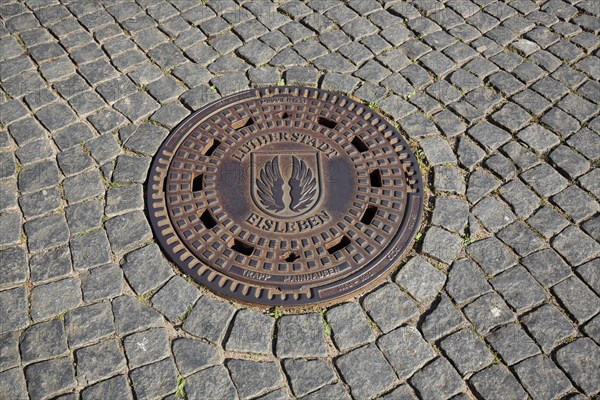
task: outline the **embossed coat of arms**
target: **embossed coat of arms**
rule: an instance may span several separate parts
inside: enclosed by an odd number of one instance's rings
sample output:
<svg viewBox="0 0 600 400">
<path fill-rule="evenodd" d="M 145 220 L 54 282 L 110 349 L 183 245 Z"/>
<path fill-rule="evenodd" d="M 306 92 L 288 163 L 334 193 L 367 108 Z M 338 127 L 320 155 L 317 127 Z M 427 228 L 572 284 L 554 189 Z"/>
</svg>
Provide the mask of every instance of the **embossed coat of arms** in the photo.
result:
<svg viewBox="0 0 600 400">
<path fill-rule="evenodd" d="M 281 218 L 290 218 L 299 216 L 311 210 L 319 203 L 322 193 L 322 176 L 320 159 L 318 151 L 288 152 L 283 151 L 271 152 L 253 152 L 251 156 L 251 186 L 252 198 L 257 207 L 271 216 Z"/>
</svg>

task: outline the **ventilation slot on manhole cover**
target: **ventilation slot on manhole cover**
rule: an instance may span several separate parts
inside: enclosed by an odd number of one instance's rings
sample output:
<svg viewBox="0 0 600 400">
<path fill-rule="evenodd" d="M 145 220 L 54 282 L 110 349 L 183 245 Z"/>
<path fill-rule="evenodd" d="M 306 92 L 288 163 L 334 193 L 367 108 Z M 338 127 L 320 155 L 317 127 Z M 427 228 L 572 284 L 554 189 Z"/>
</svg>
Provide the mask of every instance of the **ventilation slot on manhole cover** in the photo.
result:
<svg viewBox="0 0 600 400">
<path fill-rule="evenodd" d="M 251 125 L 255 122 L 253 118 L 252 117 L 248 117 L 237 121 L 231 124 L 231 127 L 236 130 L 239 130 L 245 127 L 247 127 Z"/>
<path fill-rule="evenodd" d="M 366 209 L 360 221 L 364 224 L 369 225 L 372 221 L 374 218 L 376 214 L 378 209 L 376 206 L 370 205 L 366 208 Z"/>
<path fill-rule="evenodd" d="M 382 185 L 382 180 L 381 173 L 379 169 L 377 169 L 369 173 L 370 183 L 372 187 L 381 187 Z"/>
<path fill-rule="evenodd" d="M 318 117 L 316 121 L 317 123 L 326 127 L 330 129 L 334 129 L 336 127 L 337 123 L 336 121 L 326 118 L 322 117 Z"/>
<path fill-rule="evenodd" d="M 278 117 L 281 119 L 286 119 L 292 116 L 287 112 L 282 112 L 278 114 Z"/>
<path fill-rule="evenodd" d="M 217 225 L 217 222 L 208 210 L 203 210 L 205 211 L 201 213 L 199 217 L 203 224 L 207 229 L 211 229 Z"/>
<path fill-rule="evenodd" d="M 204 155 L 210 157 L 221 143 L 219 140 L 215 139 L 211 139 L 203 149 L 200 153 Z"/>
<path fill-rule="evenodd" d="M 333 242 L 332 242 L 326 246 L 328 253 L 333 254 L 349 245 L 352 241 L 345 235 L 340 238 Z"/>
<path fill-rule="evenodd" d="M 295 253 L 291 252 L 287 254 L 284 259 L 287 262 L 292 262 L 300 258 L 300 256 Z"/>
<path fill-rule="evenodd" d="M 250 245 L 236 239 L 233 240 L 233 241 L 228 244 L 231 249 L 236 251 L 247 256 L 251 256 L 254 251 L 254 247 Z"/>
<path fill-rule="evenodd" d="M 354 147 L 360 152 L 366 152 L 368 149 L 368 147 L 359 137 L 355 136 L 351 142 Z"/>
<path fill-rule="evenodd" d="M 198 192 L 202 190 L 203 176 L 203 174 L 198 174 L 200 175 L 195 176 L 192 181 L 192 191 L 194 192 Z"/>
</svg>

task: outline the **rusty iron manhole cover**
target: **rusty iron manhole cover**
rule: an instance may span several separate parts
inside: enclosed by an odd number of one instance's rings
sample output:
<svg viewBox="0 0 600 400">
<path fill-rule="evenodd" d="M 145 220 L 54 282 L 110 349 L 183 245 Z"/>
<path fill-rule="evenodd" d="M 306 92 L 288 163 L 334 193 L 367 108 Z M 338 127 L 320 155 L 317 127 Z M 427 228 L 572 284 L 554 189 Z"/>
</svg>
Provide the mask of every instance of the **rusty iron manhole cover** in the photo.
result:
<svg viewBox="0 0 600 400">
<path fill-rule="evenodd" d="M 155 234 L 170 258 L 188 275 L 214 292 L 243 302 L 269 306 L 296 306 L 334 302 L 355 295 L 381 281 L 410 247 L 420 222 L 423 200 L 421 176 L 415 156 L 399 133 L 381 116 L 367 107 L 339 94 L 316 89 L 281 86 L 246 91 L 222 99 L 194 113 L 178 126 L 164 142 L 152 164 L 147 192 L 148 208 Z"/>
</svg>

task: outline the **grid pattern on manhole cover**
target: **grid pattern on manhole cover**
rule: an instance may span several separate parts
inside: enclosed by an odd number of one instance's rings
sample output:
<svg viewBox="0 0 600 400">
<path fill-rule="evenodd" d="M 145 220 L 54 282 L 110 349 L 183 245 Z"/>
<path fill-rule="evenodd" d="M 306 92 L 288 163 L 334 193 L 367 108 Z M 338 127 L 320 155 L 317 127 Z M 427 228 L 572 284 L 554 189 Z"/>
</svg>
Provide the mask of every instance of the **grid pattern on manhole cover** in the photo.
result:
<svg viewBox="0 0 600 400">
<path fill-rule="evenodd" d="M 215 292 L 244 302 L 265 305 L 295 306 L 334 302 L 354 295 L 380 281 L 408 249 L 419 226 L 423 203 L 422 182 L 416 159 L 404 139 L 385 119 L 369 108 L 341 95 L 317 89 L 281 86 L 250 90 L 224 98 L 194 113 L 174 130 L 161 146 L 150 170 L 147 199 L 153 229 L 164 250 L 185 273 Z"/>
</svg>

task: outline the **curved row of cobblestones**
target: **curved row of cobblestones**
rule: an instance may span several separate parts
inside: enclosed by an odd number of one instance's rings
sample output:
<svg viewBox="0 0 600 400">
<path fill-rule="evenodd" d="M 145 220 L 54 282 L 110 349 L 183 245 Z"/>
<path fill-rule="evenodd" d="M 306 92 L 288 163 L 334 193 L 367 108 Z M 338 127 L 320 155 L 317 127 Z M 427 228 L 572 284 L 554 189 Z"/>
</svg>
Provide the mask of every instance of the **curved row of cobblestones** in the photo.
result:
<svg viewBox="0 0 600 400">
<path fill-rule="evenodd" d="M 600 4 L 594 0 L 410 0 L 289 0 L 137 0 L 7 0 L 0 3 L 0 399 L 277 399 L 298 398 L 309 399 L 466 399 L 583 399 L 600 393 L 600 175 L 599 58 Z M 426 217 L 416 248 L 388 281 L 360 298 L 326 309 L 311 309 L 299 314 L 242 307 L 213 296 L 181 276 L 156 245 L 144 211 L 144 185 L 151 158 L 170 129 L 193 111 L 222 96 L 254 86 L 284 84 L 316 86 L 348 94 L 387 115 L 410 139 L 428 181 Z"/>
</svg>

